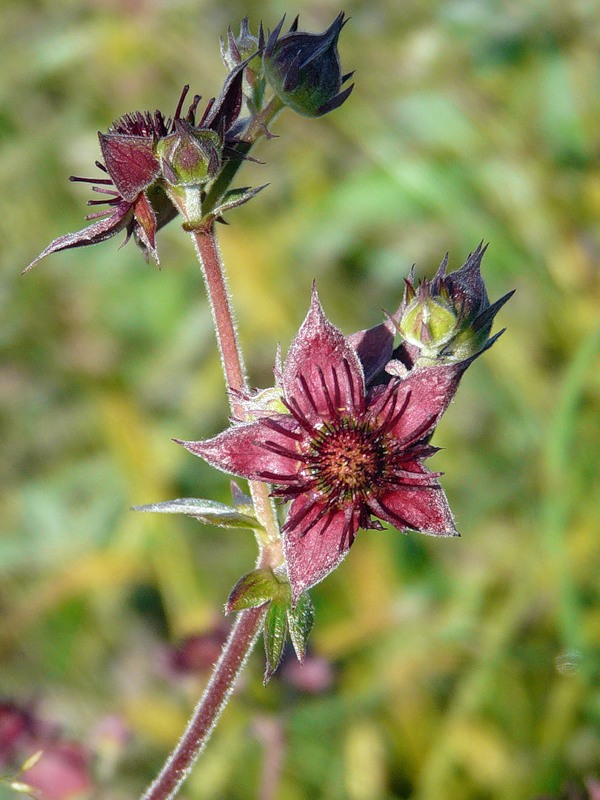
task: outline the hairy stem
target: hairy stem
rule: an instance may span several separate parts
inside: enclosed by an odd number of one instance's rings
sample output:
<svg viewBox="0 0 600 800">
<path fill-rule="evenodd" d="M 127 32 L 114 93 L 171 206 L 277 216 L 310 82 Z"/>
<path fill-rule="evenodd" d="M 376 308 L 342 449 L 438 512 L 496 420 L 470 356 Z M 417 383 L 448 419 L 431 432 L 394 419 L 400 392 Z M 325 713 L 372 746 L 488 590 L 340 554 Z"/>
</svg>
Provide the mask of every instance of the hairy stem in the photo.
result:
<svg viewBox="0 0 600 800">
<path fill-rule="evenodd" d="M 211 307 L 226 386 L 230 391 L 230 405 L 235 416 L 241 419 L 243 414 L 235 394 L 247 388 L 247 379 L 237 336 L 236 327 L 217 241 L 214 230 L 214 223 L 208 223 L 205 227 L 191 233 L 203 274 Z"/>
<path fill-rule="evenodd" d="M 244 413 L 235 393 L 248 389 L 245 369 L 226 283 L 224 270 L 214 229 L 214 223 L 208 223 L 203 227 L 191 233 L 202 269 L 211 306 L 226 385 L 230 391 L 230 403 L 233 415 L 242 420 Z M 250 481 L 250 487 L 257 518 L 266 531 L 266 543 L 274 546 L 270 554 L 268 566 L 276 566 L 280 556 L 280 550 L 276 546 L 280 540 L 280 535 L 274 507 L 265 483 Z"/>
<path fill-rule="evenodd" d="M 239 158 L 230 158 L 202 204 L 209 221 L 191 232 L 192 237 L 205 282 L 212 312 L 226 386 L 229 390 L 229 402 L 234 416 L 243 420 L 244 412 L 238 394 L 248 389 L 246 373 L 227 287 L 224 269 L 210 213 L 229 186 L 245 156 L 255 142 L 267 133 L 267 126 L 282 108 L 281 102 L 274 98 L 252 121 L 238 145 Z M 208 740 L 227 702 L 239 675 L 261 631 L 266 610 L 265 606 L 245 610 L 239 613 L 207 686 L 182 736 L 157 777 L 140 800 L 169 800 L 176 795 Z M 260 551 L 256 567 L 280 567 L 282 560 L 281 536 L 274 506 L 266 485 L 260 482 L 250 482 L 250 488 L 257 519 L 264 529 L 259 536 Z M 186 209 L 183 199 L 174 194 L 173 201 L 186 217 Z"/>
<path fill-rule="evenodd" d="M 191 770 L 197 758 L 206 744 L 233 689 L 238 676 L 242 669 L 261 629 L 266 609 L 262 607 L 249 609 L 239 613 L 205 691 L 197 705 L 184 733 L 158 776 L 143 796 L 141 800 L 169 800 L 174 797 Z"/>
</svg>

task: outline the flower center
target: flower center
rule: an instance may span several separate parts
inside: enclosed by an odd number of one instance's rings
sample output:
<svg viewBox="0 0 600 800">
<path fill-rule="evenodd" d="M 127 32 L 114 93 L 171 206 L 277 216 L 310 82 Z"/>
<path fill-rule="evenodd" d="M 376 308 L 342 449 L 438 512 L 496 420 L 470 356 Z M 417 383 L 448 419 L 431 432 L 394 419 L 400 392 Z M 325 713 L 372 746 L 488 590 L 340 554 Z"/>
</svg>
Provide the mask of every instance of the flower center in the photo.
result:
<svg viewBox="0 0 600 800">
<path fill-rule="evenodd" d="M 352 419 L 342 418 L 334 424 L 330 423 L 322 428 L 311 444 L 308 467 L 320 490 L 340 505 L 349 500 L 369 496 L 385 469 L 385 448 L 383 440 L 367 425 Z"/>
</svg>

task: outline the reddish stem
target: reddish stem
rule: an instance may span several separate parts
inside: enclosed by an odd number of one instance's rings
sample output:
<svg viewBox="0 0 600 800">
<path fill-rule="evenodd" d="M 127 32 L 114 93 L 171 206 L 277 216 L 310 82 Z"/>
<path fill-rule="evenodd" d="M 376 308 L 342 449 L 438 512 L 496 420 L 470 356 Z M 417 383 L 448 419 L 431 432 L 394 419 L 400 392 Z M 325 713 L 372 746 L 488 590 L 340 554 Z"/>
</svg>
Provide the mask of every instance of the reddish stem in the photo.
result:
<svg viewBox="0 0 600 800">
<path fill-rule="evenodd" d="M 207 293 L 210 300 L 226 383 L 230 390 L 239 391 L 248 388 L 237 336 L 232 309 L 229 299 L 222 263 L 214 231 L 214 223 L 208 223 L 206 227 L 193 231 L 192 235 L 207 287 Z M 233 412 L 237 412 L 237 405 L 234 400 L 230 399 Z"/>
<path fill-rule="evenodd" d="M 214 230 L 214 223 L 207 223 L 205 227 L 192 231 L 192 236 L 204 277 L 211 306 L 226 385 L 234 392 L 248 389 L 247 381 L 225 278 L 224 269 Z M 265 548 L 261 554 L 266 566 L 273 567 L 278 565 L 282 559 L 280 534 L 273 505 L 266 484 L 251 480 L 250 489 L 257 517 L 266 532 Z M 233 415 L 243 420 L 243 409 L 232 394 L 229 399 Z"/>
<path fill-rule="evenodd" d="M 183 735 L 160 772 L 141 800 L 169 800 L 176 795 L 209 738 L 262 627 L 266 606 L 240 611 L 203 695 L 197 705 Z M 225 280 L 224 271 L 212 223 L 193 231 L 192 235 L 203 273 L 211 306 L 226 384 L 230 390 L 239 391 L 247 389 L 247 382 Z M 277 567 L 282 559 L 280 534 L 273 506 L 265 484 L 251 481 L 250 485 L 257 517 L 266 532 L 261 538 L 261 549 L 257 567 Z M 234 395 L 229 398 L 233 413 L 242 419 L 243 411 Z"/>
<path fill-rule="evenodd" d="M 174 797 L 191 770 L 208 739 L 234 687 L 237 678 L 243 667 L 261 629 L 266 607 L 250 609 L 240 612 L 203 695 L 198 703 L 183 735 L 158 776 L 143 796 L 142 800 L 169 800 Z"/>
</svg>

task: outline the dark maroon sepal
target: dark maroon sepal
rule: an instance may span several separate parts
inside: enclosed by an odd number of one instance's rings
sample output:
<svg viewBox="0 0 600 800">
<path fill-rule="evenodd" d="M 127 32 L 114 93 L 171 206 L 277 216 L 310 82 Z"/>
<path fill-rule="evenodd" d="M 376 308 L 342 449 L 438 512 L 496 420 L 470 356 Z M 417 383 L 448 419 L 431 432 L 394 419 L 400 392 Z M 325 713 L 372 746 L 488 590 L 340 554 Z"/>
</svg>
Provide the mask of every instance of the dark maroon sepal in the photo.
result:
<svg viewBox="0 0 600 800">
<path fill-rule="evenodd" d="M 108 172 L 114 183 L 116 188 L 125 200 L 133 202 L 140 192 L 148 188 L 160 175 L 160 164 L 154 154 L 153 147 L 153 140 L 147 137 L 122 135 L 118 133 L 111 133 L 105 134 L 99 133 L 99 142 Z"/>
<path fill-rule="evenodd" d="M 112 214 L 75 233 L 70 233 L 57 238 L 40 253 L 21 274 L 24 274 L 33 268 L 37 263 L 50 254 L 68 249 L 96 244 L 110 238 L 126 227 L 133 217 L 132 211 L 133 207 L 131 203 L 122 200 L 115 208 Z"/>
</svg>

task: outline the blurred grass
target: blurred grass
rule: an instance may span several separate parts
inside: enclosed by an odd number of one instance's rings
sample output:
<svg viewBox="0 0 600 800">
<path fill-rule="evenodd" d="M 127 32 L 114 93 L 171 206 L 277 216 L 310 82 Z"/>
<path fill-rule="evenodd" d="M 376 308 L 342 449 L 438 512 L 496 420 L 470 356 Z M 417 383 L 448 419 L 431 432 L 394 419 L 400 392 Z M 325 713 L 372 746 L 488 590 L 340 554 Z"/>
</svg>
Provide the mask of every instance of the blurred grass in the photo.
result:
<svg viewBox="0 0 600 800">
<path fill-rule="evenodd" d="M 256 152 L 266 165 L 246 164 L 243 182 L 271 185 L 220 232 L 253 383 L 268 386 L 277 341 L 286 347 L 307 309 L 310 281 L 316 277 L 327 314 L 347 332 L 378 322 L 381 308 L 395 309 L 411 262 L 430 276 L 447 250 L 455 268 L 481 239 L 491 242 L 484 268 L 492 299 L 516 286 L 518 292 L 499 316 L 508 333 L 468 374 L 435 439 L 445 449 L 436 459 L 464 538 L 441 542 L 414 535 L 363 533 L 343 566 L 313 593 L 318 612 L 313 648 L 336 664 L 336 686 L 322 697 L 303 696 L 277 680 L 262 689 L 260 655 L 252 659 L 245 685 L 232 703 L 182 798 L 256 798 L 263 756 L 251 722 L 263 714 L 283 719 L 286 751 L 278 798 L 464 800 L 557 797 L 567 781 L 600 775 L 600 494 L 599 490 L 600 330 L 599 7 L 581 2 L 363 2 L 353 0 L 341 45 L 343 67 L 356 70 L 356 91 L 342 109 L 316 122 L 282 115 L 274 139 Z M 228 481 L 172 444 L 171 437 L 201 438 L 225 426 L 227 411 L 209 315 L 189 241 L 174 224 L 160 233 L 162 272 L 146 265 L 131 245 L 119 251 L 115 242 L 54 256 L 24 279 L 18 273 L 54 236 L 81 227 L 88 192 L 66 181 L 68 174 L 91 175 L 98 152 L 95 132 L 133 108 L 173 109 L 183 82 L 210 97 L 223 81 L 217 38 L 249 10 L 240 2 L 118 0 L 4 1 L 1 18 L 0 125 L 0 397 L 2 448 L 0 467 L 0 693 L 23 701 L 36 696 L 45 715 L 61 721 L 70 735 L 84 741 L 106 712 L 122 714 L 135 736 L 107 797 L 136 797 L 181 729 L 202 681 L 180 684 L 165 679 L 157 664 L 163 648 L 214 624 L 232 583 L 254 562 L 253 541 L 182 521 L 131 514 L 129 505 L 193 494 L 227 500 Z M 340 10 L 329 1 L 292 7 L 266 1 L 253 4 L 250 22 L 273 26 L 285 11 L 316 31 Z"/>
</svg>

